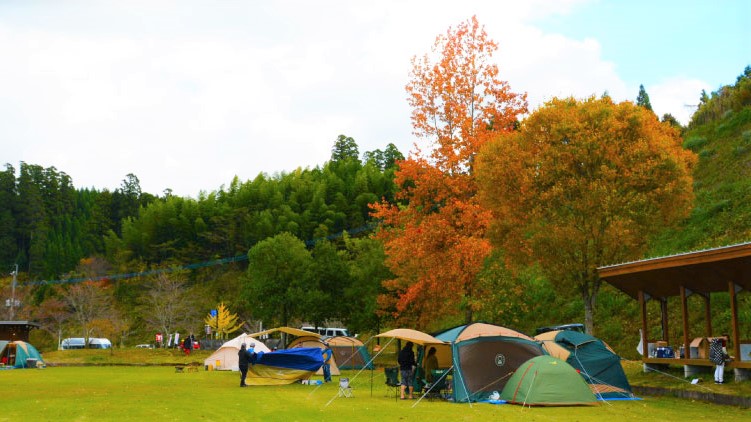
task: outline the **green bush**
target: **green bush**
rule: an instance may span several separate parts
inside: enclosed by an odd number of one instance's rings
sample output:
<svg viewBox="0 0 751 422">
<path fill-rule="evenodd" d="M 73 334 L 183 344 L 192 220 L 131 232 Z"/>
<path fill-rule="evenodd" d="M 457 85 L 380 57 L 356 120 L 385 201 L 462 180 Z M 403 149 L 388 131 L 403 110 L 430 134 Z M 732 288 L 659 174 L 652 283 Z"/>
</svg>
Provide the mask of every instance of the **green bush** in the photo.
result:
<svg viewBox="0 0 751 422">
<path fill-rule="evenodd" d="M 695 152 L 701 149 L 707 142 L 707 138 L 703 136 L 694 136 L 688 139 L 683 143 L 684 148 L 693 150 Z"/>
<path fill-rule="evenodd" d="M 716 153 L 717 152 L 713 149 L 707 149 L 699 152 L 699 157 L 703 159 L 708 159 L 713 157 Z"/>
</svg>

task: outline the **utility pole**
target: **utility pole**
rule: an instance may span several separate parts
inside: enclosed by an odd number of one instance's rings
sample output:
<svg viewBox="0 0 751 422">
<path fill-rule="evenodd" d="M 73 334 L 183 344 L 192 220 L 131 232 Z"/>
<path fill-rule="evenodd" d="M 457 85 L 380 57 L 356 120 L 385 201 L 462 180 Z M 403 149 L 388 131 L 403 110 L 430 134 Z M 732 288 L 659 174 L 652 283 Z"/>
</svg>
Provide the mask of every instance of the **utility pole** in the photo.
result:
<svg viewBox="0 0 751 422">
<path fill-rule="evenodd" d="M 19 265 L 15 264 L 15 270 L 11 273 L 13 277 L 12 280 L 11 292 L 10 309 L 10 321 L 14 320 L 15 314 L 15 289 L 17 280 L 18 266 Z"/>
</svg>

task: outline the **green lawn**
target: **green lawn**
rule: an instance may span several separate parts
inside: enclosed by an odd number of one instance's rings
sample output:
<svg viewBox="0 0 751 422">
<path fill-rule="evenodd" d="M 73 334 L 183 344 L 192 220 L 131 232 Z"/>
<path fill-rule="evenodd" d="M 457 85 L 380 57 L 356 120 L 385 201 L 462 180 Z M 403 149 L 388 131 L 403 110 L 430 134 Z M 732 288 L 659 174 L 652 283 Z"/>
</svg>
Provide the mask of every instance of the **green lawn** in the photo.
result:
<svg viewBox="0 0 751 422">
<path fill-rule="evenodd" d="M 646 398 L 641 401 L 610 402 L 591 407 L 524 408 L 515 405 L 461 404 L 433 401 L 399 401 L 386 396 L 382 371 L 374 371 L 371 391 L 371 371 L 363 371 L 353 382 L 355 398 L 337 398 L 338 386 L 336 382 L 318 387 L 298 384 L 283 386 L 238 388 L 239 373 L 205 370 L 178 374 L 172 366 L 75 366 L 71 367 L 49 367 L 45 369 L 0 371 L 0 385 L 4 386 L 0 405 L 0 421 L 53 420 L 172 420 L 241 421 L 245 420 L 298 421 L 318 420 L 335 421 L 367 421 L 418 420 L 434 422 L 445 420 L 602 421 L 631 420 L 660 420 L 667 421 L 690 420 L 750 420 L 751 411 L 737 408 L 669 398 Z M 356 373 L 345 371 L 352 379 Z"/>
</svg>

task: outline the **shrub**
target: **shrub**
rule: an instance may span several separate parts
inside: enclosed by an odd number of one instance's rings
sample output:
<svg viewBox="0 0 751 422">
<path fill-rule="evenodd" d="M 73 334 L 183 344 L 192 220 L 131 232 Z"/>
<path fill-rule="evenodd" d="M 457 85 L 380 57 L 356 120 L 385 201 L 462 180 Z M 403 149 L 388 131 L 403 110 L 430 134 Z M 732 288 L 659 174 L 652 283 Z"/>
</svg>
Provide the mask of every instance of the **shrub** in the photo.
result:
<svg viewBox="0 0 751 422">
<path fill-rule="evenodd" d="M 686 140 L 683 144 L 684 148 L 690 149 L 695 152 L 701 149 L 707 142 L 707 138 L 702 136 L 692 136 Z"/>
</svg>

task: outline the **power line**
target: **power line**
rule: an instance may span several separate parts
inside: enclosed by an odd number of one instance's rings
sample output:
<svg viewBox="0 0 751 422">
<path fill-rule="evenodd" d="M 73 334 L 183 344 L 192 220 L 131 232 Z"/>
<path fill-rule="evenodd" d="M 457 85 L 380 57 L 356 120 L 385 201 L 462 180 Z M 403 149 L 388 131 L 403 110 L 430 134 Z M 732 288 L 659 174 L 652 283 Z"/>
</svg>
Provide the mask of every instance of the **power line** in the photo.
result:
<svg viewBox="0 0 751 422">
<path fill-rule="evenodd" d="M 139 272 L 135 272 L 93 277 L 85 277 L 68 279 L 48 280 L 35 281 L 25 283 L 25 285 L 60 284 L 69 283 L 76 283 L 88 281 L 118 280 L 176 272 L 176 271 L 189 270 L 220 265 L 248 260 L 247 254 L 213 260 L 160 269 L 156 269 Z M 352 235 L 375 229 L 378 223 L 371 223 L 351 230 L 345 230 L 338 233 L 323 237 L 305 241 L 306 247 L 312 247 L 318 242 L 324 240 L 331 240 L 342 237 L 346 233 Z"/>
</svg>

